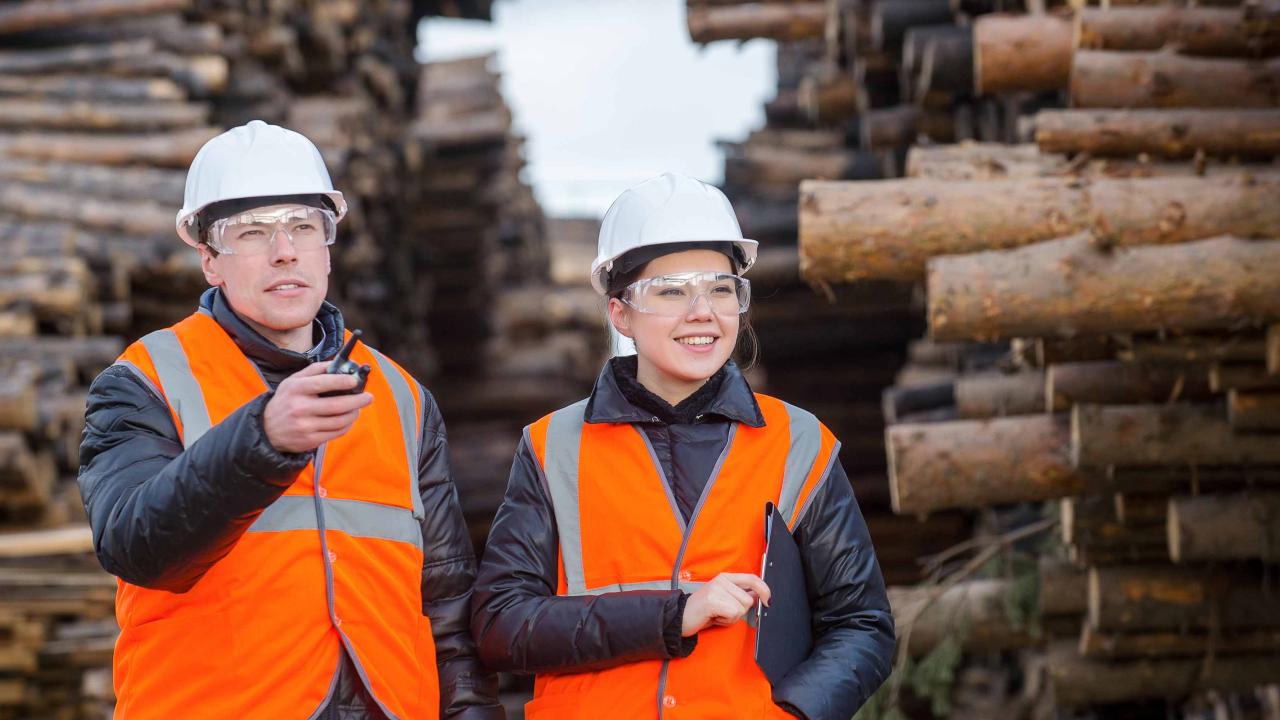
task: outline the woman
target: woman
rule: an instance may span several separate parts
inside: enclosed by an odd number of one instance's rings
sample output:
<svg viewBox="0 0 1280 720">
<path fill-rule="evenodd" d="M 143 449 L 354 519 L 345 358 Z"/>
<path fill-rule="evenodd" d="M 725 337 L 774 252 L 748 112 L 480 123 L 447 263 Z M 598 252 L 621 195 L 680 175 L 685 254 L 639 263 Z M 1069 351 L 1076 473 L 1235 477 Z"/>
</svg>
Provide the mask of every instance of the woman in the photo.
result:
<svg viewBox="0 0 1280 720">
<path fill-rule="evenodd" d="M 888 674 L 894 642 L 892 617 L 867 529 L 837 456 L 838 443 L 810 413 L 752 391 L 731 358 L 751 295 L 743 274 L 755 260 L 756 242 L 743 239 L 732 209 L 719 190 L 692 179 L 667 174 L 625 191 L 605 215 L 591 283 L 608 298 L 608 318 L 618 333 L 634 341 L 638 355 L 610 359 L 588 399 L 554 412 L 525 429 L 503 505 L 495 517 L 473 598 L 473 626 L 482 659 L 497 669 L 536 673 L 535 696 L 526 709 L 528 718 L 765 718 L 848 720 Z M 815 641 L 812 653 L 773 688 L 753 660 L 755 632 L 743 619 L 758 600 L 767 605 L 771 591 L 760 578 L 765 502 L 778 503 L 802 552 Z"/>
</svg>

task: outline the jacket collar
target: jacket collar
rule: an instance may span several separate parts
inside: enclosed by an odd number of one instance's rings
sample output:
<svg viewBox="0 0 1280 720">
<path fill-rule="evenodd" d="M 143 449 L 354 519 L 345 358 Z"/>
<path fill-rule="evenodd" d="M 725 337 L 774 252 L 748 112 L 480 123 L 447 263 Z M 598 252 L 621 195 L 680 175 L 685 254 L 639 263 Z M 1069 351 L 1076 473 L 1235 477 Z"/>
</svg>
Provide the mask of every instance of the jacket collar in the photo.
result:
<svg viewBox="0 0 1280 720">
<path fill-rule="evenodd" d="M 616 374 L 623 363 L 635 364 L 634 357 L 617 357 L 607 362 L 598 377 L 588 401 L 585 411 L 585 421 L 589 423 L 659 423 L 663 421 L 649 411 L 638 407 L 628 399 L 620 387 Z M 724 376 L 717 392 L 709 398 L 699 414 L 712 414 L 753 427 L 764 427 L 764 419 L 750 386 L 734 362 L 730 359 L 721 370 Z"/>
<path fill-rule="evenodd" d="M 324 301 L 313 323 L 313 337 L 318 343 L 306 353 L 300 353 L 277 346 L 248 325 L 230 306 L 220 288 L 213 287 L 205 291 L 200 300 L 200 307 L 209 313 L 213 318 L 228 334 L 244 354 L 265 373 L 282 373 L 291 374 L 311 363 L 330 359 L 336 355 L 343 342 L 344 324 L 342 314 L 333 304 Z"/>
</svg>

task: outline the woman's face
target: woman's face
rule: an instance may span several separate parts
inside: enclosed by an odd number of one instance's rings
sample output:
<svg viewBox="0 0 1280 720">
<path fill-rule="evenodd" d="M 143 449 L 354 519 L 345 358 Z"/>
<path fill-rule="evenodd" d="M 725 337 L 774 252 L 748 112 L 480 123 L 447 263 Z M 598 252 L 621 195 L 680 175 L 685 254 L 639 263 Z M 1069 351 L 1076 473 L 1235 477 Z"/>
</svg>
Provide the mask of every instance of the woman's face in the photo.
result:
<svg viewBox="0 0 1280 720">
<path fill-rule="evenodd" d="M 641 312 L 615 298 L 609 301 L 610 320 L 619 333 L 632 339 L 636 345 L 639 363 L 639 380 L 653 392 L 671 401 L 670 395 L 682 399 L 700 386 L 726 363 L 736 346 L 740 317 L 737 313 L 718 314 L 713 311 L 708 297 L 699 296 L 683 315 L 675 317 Z M 643 269 L 640 279 L 679 273 L 704 271 L 709 272 L 734 273 L 733 265 L 725 254 L 712 250 L 690 250 L 657 257 Z"/>
</svg>

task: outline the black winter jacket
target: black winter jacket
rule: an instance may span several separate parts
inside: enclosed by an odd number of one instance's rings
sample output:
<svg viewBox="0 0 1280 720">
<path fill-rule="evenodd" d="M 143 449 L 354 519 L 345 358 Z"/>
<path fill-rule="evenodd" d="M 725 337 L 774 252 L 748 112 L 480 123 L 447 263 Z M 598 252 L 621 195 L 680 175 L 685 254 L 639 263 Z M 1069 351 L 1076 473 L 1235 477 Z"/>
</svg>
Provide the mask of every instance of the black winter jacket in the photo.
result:
<svg viewBox="0 0 1280 720">
<path fill-rule="evenodd" d="M 638 660 L 684 657 L 696 650 L 696 638 L 680 638 L 685 593 L 678 590 L 618 592 L 589 597 L 556 596 L 558 536 L 551 501 L 540 479 L 534 453 L 525 441 L 518 447 L 505 500 L 494 521 L 476 582 L 472 623 L 482 659 L 495 668 L 529 674 L 594 670 Z M 794 531 L 803 555 L 816 644 L 812 654 L 773 689 L 774 701 L 794 715 L 812 720 L 848 720 L 889 674 L 894 643 L 893 619 L 868 531 L 842 466 L 835 462 Z M 674 408 L 638 385 L 634 357 L 612 359 L 598 378 L 586 408 L 586 422 L 632 423 L 647 433 L 681 510 L 688 518 L 727 439 L 731 422 L 760 427 L 764 421 L 750 388 L 732 361 L 697 392 Z"/>
<path fill-rule="evenodd" d="M 315 319 L 316 347 L 304 354 L 278 348 L 235 315 L 218 289 L 210 289 L 200 302 L 261 371 L 271 390 L 238 409 L 185 452 L 166 403 L 125 367 L 110 366 L 90 385 L 79 480 L 100 563 L 109 572 L 134 585 L 180 593 L 192 588 L 212 565 L 228 554 L 262 509 L 281 496 L 314 455 L 277 452 L 267 440 L 262 422 L 263 409 L 280 381 L 312 362 L 331 359 L 342 344 L 343 320 L 338 310 L 326 301 Z M 437 405 L 422 387 L 424 417 L 418 478 L 425 514 L 422 524 L 424 562 L 421 578 L 424 614 L 431 619 L 439 666 L 442 718 L 504 718 L 496 699 L 496 676 L 478 663 L 467 623 L 476 562 L 448 465 L 446 431 Z M 334 696 L 320 718 L 382 718 L 344 653 Z"/>
</svg>

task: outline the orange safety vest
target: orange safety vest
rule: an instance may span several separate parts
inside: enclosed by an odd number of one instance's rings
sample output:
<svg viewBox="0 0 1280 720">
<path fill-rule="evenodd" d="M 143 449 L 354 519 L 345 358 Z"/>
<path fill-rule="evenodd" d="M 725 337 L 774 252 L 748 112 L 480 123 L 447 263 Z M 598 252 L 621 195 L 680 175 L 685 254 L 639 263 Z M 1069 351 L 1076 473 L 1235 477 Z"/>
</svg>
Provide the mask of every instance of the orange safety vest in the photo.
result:
<svg viewBox="0 0 1280 720">
<path fill-rule="evenodd" d="M 690 521 L 686 523 L 644 431 L 628 423 L 585 423 L 585 400 L 547 416 L 525 429 L 542 471 L 552 500 L 559 538 L 558 595 L 573 596 L 642 589 L 681 589 L 689 593 L 721 572 L 760 573 L 764 544 L 764 506 L 772 500 L 793 528 L 838 454 L 838 441 L 812 414 L 768 396 L 756 395 L 766 424 L 758 429 L 736 422 Z M 543 674 L 536 677 L 534 698 L 525 708 L 529 720 L 577 718 L 791 718 L 772 702 L 770 684 L 754 660 L 755 630 L 742 622 L 726 627 L 710 627 L 700 632 L 694 652 L 685 659 L 640 661 L 594 672 Z"/>
<path fill-rule="evenodd" d="M 213 565 L 190 590 L 179 594 L 119 582 L 116 611 L 121 631 L 114 654 L 114 680 L 119 718 L 307 718 L 328 701 L 337 676 L 340 648 L 345 647 L 363 683 L 389 718 L 438 718 L 439 683 L 430 621 L 423 615 L 421 593 L 423 511 L 416 481 L 422 398 L 412 377 L 380 353 L 360 343 L 352 352 L 353 361 L 373 366 L 365 389 L 375 397 L 347 434 L 318 448 L 315 458 L 280 498 L 264 509 L 227 555 Z M 168 402 L 184 446 L 190 448 L 208 429 L 269 388 L 257 369 L 213 318 L 202 310 L 171 327 L 147 335 L 127 348 L 119 360 Z"/>
</svg>

